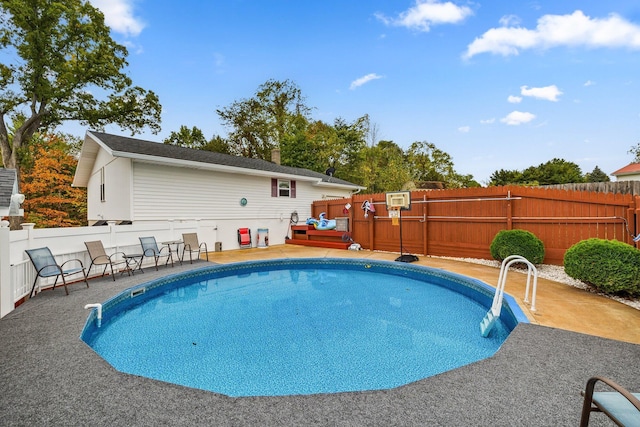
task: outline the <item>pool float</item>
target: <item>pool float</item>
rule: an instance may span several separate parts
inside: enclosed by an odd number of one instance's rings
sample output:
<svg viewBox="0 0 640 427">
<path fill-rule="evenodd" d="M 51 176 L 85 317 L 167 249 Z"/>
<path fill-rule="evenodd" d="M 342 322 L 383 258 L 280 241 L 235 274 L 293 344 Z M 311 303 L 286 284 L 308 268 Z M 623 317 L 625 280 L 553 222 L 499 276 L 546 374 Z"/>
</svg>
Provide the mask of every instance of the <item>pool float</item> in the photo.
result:
<svg viewBox="0 0 640 427">
<path fill-rule="evenodd" d="M 336 220 L 329 220 L 325 218 L 326 213 L 322 212 L 319 216 L 319 219 L 311 218 L 306 219 L 306 225 L 313 225 L 316 230 L 332 230 L 336 228 Z"/>
</svg>

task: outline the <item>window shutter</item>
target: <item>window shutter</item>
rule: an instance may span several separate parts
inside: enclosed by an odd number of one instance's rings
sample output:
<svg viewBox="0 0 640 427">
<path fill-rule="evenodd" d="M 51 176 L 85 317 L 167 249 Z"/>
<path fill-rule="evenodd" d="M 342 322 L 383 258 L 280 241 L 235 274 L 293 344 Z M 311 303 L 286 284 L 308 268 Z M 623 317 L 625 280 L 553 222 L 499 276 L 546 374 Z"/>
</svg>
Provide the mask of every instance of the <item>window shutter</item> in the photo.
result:
<svg viewBox="0 0 640 427">
<path fill-rule="evenodd" d="M 292 198 L 296 198 L 296 181 L 294 180 L 293 179 L 290 183 L 290 197 Z"/>
<path fill-rule="evenodd" d="M 278 183 L 277 179 L 271 179 L 271 197 L 277 197 L 278 195 Z"/>
</svg>

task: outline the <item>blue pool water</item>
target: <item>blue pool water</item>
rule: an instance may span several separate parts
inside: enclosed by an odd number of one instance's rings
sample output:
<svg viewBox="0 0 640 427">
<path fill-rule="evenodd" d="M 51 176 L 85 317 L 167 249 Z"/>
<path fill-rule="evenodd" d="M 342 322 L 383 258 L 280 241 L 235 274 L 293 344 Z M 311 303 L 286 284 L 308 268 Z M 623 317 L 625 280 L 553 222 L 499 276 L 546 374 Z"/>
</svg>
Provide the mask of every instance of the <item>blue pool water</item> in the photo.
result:
<svg viewBox="0 0 640 427">
<path fill-rule="evenodd" d="M 481 338 L 479 324 L 491 303 L 492 291 L 481 282 L 439 270 L 381 262 L 324 259 L 298 261 L 286 260 L 216 266 L 174 276 L 133 288 L 105 303 L 102 325 L 98 329 L 94 312 L 88 320 L 81 338 L 119 371 L 233 396 L 281 395 L 323 393 L 392 388 L 492 356 L 518 321 L 525 319 L 517 307 L 508 307 L 488 338 Z"/>
</svg>

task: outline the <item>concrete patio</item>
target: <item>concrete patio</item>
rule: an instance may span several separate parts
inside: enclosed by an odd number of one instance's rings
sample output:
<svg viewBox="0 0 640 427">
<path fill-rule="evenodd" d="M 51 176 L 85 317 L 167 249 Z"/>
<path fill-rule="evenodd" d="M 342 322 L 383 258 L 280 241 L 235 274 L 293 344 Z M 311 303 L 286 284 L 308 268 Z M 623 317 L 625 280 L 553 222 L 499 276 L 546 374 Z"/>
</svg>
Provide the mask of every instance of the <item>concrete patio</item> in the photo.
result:
<svg viewBox="0 0 640 427">
<path fill-rule="evenodd" d="M 234 398 L 121 373 L 111 367 L 78 338 L 89 313 L 83 308 L 86 303 L 101 302 L 129 287 L 167 274 L 205 266 L 205 261 L 170 268 L 146 269 L 144 274 L 90 280 L 89 290 L 82 284 L 70 285 L 70 296 L 64 296 L 64 289 L 42 292 L 0 320 L 0 424 L 5 425 L 212 425 L 229 426 L 252 425 L 376 425 L 569 426 L 578 424 L 582 400 L 580 392 L 589 377 L 595 375 L 609 376 L 625 387 L 640 391 L 640 373 L 636 368 L 640 353 L 640 311 L 591 293 L 542 279 L 538 281 L 537 311 L 532 314 L 522 302 L 526 275 L 511 274 L 505 290 L 519 301 L 533 323 L 518 325 L 494 357 L 392 390 L 300 396 Z M 266 248 L 211 253 L 210 260 L 219 263 L 269 258 L 312 257 L 356 257 L 392 260 L 398 255 L 365 251 L 355 252 L 283 245 Z M 475 277 L 493 286 L 497 283 L 498 270 L 490 267 L 434 258 L 422 258 L 418 263 Z M 590 425 L 612 425 L 604 415 L 594 414 Z"/>
</svg>

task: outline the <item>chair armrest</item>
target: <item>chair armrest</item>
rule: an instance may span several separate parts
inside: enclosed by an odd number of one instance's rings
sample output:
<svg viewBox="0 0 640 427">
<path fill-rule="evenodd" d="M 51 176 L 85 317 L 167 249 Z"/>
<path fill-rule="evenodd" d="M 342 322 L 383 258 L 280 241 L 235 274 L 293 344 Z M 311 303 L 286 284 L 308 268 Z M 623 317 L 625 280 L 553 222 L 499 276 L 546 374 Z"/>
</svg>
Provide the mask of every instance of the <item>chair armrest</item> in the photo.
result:
<svg viewBox="0 0 640 427">
<path fill-rule="evenodd" d="M 120 255 L 120 257 L 123 261 L 125 258 L 126 254 L 123 252 L 116 252 L 107 257 L 109 258 L 109 260 L 113 262 L 112 258 L 115 257 L 117 257 L 117 255 Z"/>
<path fill-rule="evenodd" d="M 614 390 L 619 393 L 627 399 L 634 407 L 640 411 L 640 401 L 630 392 L 612 380 L 604 377 L 593 377 L 588 380 L 587 384 L 586 389 L 583 393 L 585 397 L 589 396 L 589 400 L 592 400 L 592 396 L 594 392 L 595 384 L 599 381 L 607 385 Z"/>
<path fill-rule="evenodd" d="M 148 257 L 149 256 L 156 256 L 158 255 L 156 250 L 152 248 L 148 248 L 143 251 L 143 255 Z"/>
<path fill-rule="evenodd" d="M 617 424 L 622 425 L 620 420 L 617 419 L 620 414 L 614 408 L 603 405 L 593 401 L 595 385 L 599 381 L 605 384 L 614 390 L 616 392 L 604 392 L 605 394 L 610 393 L 617 393 L 630 403 L 640 412 L 640 401 L 632 394 L 624 388 L 610 379 L 603 377 L 592 377 L 587 382 L 586 388 L 582 393 L 584 400 L 581 414 L 580 427 L 584 427 L 588 426 L 591 411 L 603 412 Z"/>
<path fill-rule="evenodd" d="M 64 270 L 64 266 L 68 263 L 72 262 L 76 262 L 80 264 L 81 268 L 84 269 L 84 266 L 81 260 L 79 259 L 70 259 L 61 264 L 60 267 L 61 270 Z"/>
</svg>

